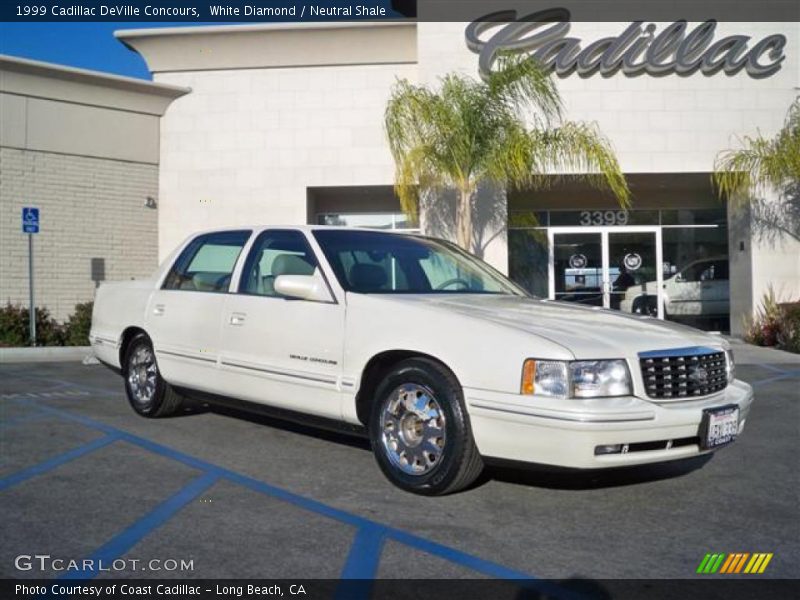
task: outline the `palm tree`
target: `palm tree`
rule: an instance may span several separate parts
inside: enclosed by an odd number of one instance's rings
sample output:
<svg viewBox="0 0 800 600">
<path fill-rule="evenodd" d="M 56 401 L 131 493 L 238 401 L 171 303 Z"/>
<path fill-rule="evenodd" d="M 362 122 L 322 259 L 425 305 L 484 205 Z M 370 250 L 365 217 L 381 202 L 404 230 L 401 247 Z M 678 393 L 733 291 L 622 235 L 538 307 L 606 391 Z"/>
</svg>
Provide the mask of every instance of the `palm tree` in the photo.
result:
<svg viewBox="0 0 800 600">
<path fill-rule="evenodd" d="M 487 182 L 510 188 L 542 189 L 552 184 L 562 172 L 576 172 L 594 186 L 610 190 L 623 208 L 629 205 L 629 192 L 624 176 L 609 143 L 593 125 L 562 120 L 562 102 L 553 80 L 540 64 L 528 58 L 504 55 L 498 59 L 496 71 L 480 80 L 457 74 L 450 74 L 442 78 L 438 90 L 400 80 L 395 84 L 385 112 L 385 127 L 396 166 L 395 189 L 405 213 L 415 216 L 420 194 L 439 191 L 446 188 L 457 190 L 456 232 L 458 245 L 469 251 L 473 249 L 472 201 L 480 183 Z"/>
<path fill-rule="evenodd" d="M 736 201 L 749 197 L 750 193 L 760 188 L 772 187 L 781 191 L 800 185 L 800 100 L 796 99 L 789 110 L 784 126 L 773 139 L 767 139 L 759 134 L 755 137 L 747 136 L 740 140 L 741 149 L 723 151 L 716 158 L 713 178 L 721 196 Z"/>
</svg>

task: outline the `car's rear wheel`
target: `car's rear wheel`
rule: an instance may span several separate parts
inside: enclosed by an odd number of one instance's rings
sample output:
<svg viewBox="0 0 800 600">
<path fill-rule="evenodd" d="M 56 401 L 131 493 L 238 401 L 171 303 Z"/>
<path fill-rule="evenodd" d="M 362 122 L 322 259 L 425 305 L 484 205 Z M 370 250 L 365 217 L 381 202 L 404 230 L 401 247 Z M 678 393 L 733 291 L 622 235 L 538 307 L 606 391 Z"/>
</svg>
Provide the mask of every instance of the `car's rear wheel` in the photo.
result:
<svg viewBox="0 0 800 600">
<path fill-rule="evenodd" d="M 142 333 L 135 336 L 127 346 L 123 362 L 123 373 L 127 398 L 135 411 L 142 416 L 153 418 L 164 417 L 171 415 L 178 411 L 183 401 L 183 397 L 179 394 L 161 377 L 152 344 L 147 336 Z"/>
<path fill-rule="evenodd" d="M 455 492 L 469 486 L 481 473 L 483 464 L 473 438 L 460 384 L 452 373 L 437 362 L 422 358 L 414 358 L 401 362 L 387 374 L 377 389 L 371 413 L 369 427 L 372 448 L 381 469 L 387 478 L 398 487 L 414 493 L 428 495 L 441 495 Z"/>
<path fill-rule="evenodd" d="M 658 312 L 658 299 L 654 296 L 641 295 L 635 298 L 632 305 L 632 313 L 640 315 L 657 316 Z"/>
</svg>

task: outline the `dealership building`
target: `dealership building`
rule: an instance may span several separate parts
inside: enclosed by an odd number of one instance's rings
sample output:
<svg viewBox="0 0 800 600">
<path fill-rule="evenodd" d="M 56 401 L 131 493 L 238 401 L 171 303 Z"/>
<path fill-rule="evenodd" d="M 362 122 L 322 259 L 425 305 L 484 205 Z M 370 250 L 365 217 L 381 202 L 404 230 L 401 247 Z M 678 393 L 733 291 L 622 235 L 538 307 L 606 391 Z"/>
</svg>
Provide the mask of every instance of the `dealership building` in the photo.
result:
<svg viewBox="0 0 800 600">
<path fill-rule="evenodd" d="M 95 288 L 103 281 L 146 277 L 157 265 L 159 120 L 172 100 L 189 91 L 182 88 L 8 56 L 0 55 L 0 303 L 29 305 L 29 235 L 23 232 L 21 221 L 23 207 L 39 208 L 40 226 L 32 241 L 35 301 L 38 307 L 46 307 L 51 315 L 62 322 L 74 312 L 76 304 L 92 300 Z"/>
<path fill-rule="evenodd" d="M 796 201 L 773 190 L 760 190 L 756 201 L 734 204 L 719 199 L 710 178 L 719 151 L 739 147 L 739 138 L 758 133 L 771 137 L 780 129 L 800 85 L 800 23 L 723 22 L 703 32 L 709 45 L 730 36 L 747 46 L 738 53 L 709 58 L 697 69 L 663 67 L 666 60 L 647 60 L 646 53 L 622 68 L 564 68 L 555 77 L 564 101 L 566 119 L 595 123 L 612 143 L 632 191 L 632 207 L 623 211 L 609 194 L 594 189 L 576 174 L 556 173 L 548 190 L 481 189 L 476 198 L 474 252 L 539 296 L 682 320 L 707 329 L 738 332 L 770 285 L 783 300 L 800 300 L 800 245 Z M 407 220 L 393 192 L 394 166 L 383 128 L 384 109 L 392 87 L 398 79 L 435 86 L 442 75 L 455 71 L 477 77 L 489 64 L 501 28 L 474 28 L 468 23 L 388 22 L 342 22 L 191 27 L 118 31 L 117 37 L 146 60 L 158 91 L 176 90 L 160 122 L 157 205 L 158 257 L 163 258 L 190 233 L 203 229 L 251 224 L 342 224 L 414 231 L 454 239 L 454 195 L 446 192 L 422 199 L 418 223 Z M 571 22 L 568 36 L 579 39 L 582 48 L 605 38 L 622 36 L 633 24 L 620 22 Z M 642 29 L 642 37 L 657 37 L 669 23 Z"/>
</svg>

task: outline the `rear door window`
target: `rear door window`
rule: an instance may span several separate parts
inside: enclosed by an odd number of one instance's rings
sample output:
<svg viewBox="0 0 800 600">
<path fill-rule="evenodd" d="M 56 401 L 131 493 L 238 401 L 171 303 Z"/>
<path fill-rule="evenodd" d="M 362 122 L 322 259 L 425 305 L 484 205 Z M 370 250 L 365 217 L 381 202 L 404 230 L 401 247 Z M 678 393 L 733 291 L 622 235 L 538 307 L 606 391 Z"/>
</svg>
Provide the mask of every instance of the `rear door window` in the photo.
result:
<svg viewBox="0 0 800 600">
<path fill-rule="evenodd" d="M 201 291 L 215 293 L 223 293 L 228 291 L 232 274 L 241 251 L 251 235 L 251 231 L 228 231 L 202 235 L 194 239 L 179 256 L 165 279 L 162 289 L 169 290 Z"/>
</svg>

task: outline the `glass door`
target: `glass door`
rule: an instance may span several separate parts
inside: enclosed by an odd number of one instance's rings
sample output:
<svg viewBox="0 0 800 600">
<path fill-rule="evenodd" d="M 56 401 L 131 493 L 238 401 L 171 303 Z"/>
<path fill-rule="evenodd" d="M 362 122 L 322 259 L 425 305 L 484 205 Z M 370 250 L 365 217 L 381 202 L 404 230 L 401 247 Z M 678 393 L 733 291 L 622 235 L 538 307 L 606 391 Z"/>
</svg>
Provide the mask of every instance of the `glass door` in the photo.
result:
<svg viewBox="0 0 800 600">
<path fill-rule="evenodd" d="M 602 237 L 600 232 L 578 232 L 574 233 L 557 233 L 553 235 L 552 249 L 551 298 L 562 301 L 567 301 L 596 306 L 604 306 L 604 283 Z"/>
<path fill-rule="evenodd" d="M 607 307 L 629 313 L 663 317 L 663 304 L 660 299 L 662 287 L 662 274 L 658 266 L 662 264 L 660 258 L 660 230 L 643 231 L 607 231 L 606 239 L 608 258 L 608 290 L 609 302 Z"/>
<path fill-rule="evenodd" d="M 550 299 L 573 302 L 663 318 L 663 303 L 662 299 L 663 275 L 659 267 L 662 263 L 661 230 L 657 227 L 587 227 L 583 228 L 553 228 L 549 229 L 550 245 Z"/>
</svg>

